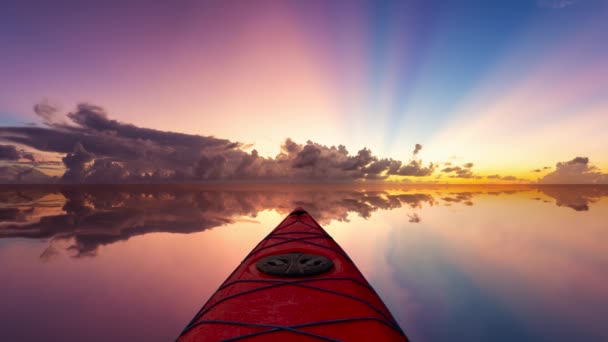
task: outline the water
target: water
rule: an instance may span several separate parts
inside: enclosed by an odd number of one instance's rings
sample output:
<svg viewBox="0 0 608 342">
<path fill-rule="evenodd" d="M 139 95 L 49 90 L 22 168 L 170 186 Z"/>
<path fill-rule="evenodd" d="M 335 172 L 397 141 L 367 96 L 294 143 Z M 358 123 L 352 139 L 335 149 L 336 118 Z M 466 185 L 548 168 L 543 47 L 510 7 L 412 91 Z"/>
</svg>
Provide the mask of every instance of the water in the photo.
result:
<svg viewBox="0 0 608 342">
<path fill-rule="evenodd" d="M 246 254 L 297 205 L 306 208 L 346 250 L 389 307 L 409 337 L 414 341 L 489 340 L 599 341 L 608 339 L 608 187 L 454 186 L 410 187 L 386 186 L 228 186 L 138 186 L 82 187 L 0 186 L 0 341 L 114 341 L 133 340 L 168 341 L 173 339 Z"/>
</svg>

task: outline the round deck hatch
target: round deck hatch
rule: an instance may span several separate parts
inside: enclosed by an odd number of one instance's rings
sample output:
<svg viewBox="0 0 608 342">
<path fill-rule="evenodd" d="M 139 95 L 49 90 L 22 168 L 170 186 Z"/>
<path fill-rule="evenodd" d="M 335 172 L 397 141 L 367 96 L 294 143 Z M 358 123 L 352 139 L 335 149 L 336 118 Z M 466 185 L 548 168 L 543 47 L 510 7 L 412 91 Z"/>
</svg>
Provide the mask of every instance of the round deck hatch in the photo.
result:
<svg viewBox="0 0 608 342">
<path fill-rule="evenodd" d="M 328 258 L 320 255 L 303 253 L 297 253 L 278 254 L 265 257 L 259 260 L 256 264 L 257 269 L 261 272 L 269 275 L 281 277 L 300 277 L 316 275 L 329 271 L 333 266 L 333 262 Z"/>
</svg>

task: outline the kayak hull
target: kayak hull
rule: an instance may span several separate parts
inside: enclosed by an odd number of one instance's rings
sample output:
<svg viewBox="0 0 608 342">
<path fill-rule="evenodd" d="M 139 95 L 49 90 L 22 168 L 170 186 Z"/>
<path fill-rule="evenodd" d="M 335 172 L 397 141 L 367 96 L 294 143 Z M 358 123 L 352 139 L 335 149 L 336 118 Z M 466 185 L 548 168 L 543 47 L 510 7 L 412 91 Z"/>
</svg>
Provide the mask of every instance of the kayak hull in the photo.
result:
<svg viewBox="0 0 608 342">
<path fill-rule="evenodd" d="M 179 337 L 179 341 L 387 341 L 407 341 L 406 336 L 379 297 L 344 251 L 307 212 L 298 208 L 287 217 L 264 239 L 253 249 L 194 317 Z"/>
</svg>

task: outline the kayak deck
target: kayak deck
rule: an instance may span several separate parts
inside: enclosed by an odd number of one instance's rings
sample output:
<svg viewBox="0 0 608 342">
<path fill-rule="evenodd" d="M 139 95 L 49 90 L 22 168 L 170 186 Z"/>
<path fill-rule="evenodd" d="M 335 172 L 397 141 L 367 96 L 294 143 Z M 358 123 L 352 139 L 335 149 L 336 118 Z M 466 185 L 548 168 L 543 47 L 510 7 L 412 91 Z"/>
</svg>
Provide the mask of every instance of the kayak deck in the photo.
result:
<svg viewBox="0 0 608 342">
<path fill-rule="evenodd" d="M 297 208 L 252 250 L 194 317 L 179 337 L 179 341 L 395 341 L 407 341 L 406 336 L 379 297 L 344 251 L 306 211 Z"/>
</svg>

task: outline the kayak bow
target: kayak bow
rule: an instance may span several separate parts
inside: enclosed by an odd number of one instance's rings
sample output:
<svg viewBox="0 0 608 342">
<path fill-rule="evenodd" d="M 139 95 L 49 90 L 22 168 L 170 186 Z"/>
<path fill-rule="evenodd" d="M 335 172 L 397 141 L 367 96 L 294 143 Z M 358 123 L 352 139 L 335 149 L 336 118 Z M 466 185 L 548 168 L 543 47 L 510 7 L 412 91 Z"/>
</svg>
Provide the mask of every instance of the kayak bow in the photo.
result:
<svg viewBox="0 0 608 342">
<path fill-rule="evenodd" d="M 408 341 L 405 335 L 385 305 L 348 256 L 341 248 L 305 210 L 296 208 L 265 238 L 254 248 L 193 318 L 180 335 L 178 341 L 376 341 Z"/>
</svg>

